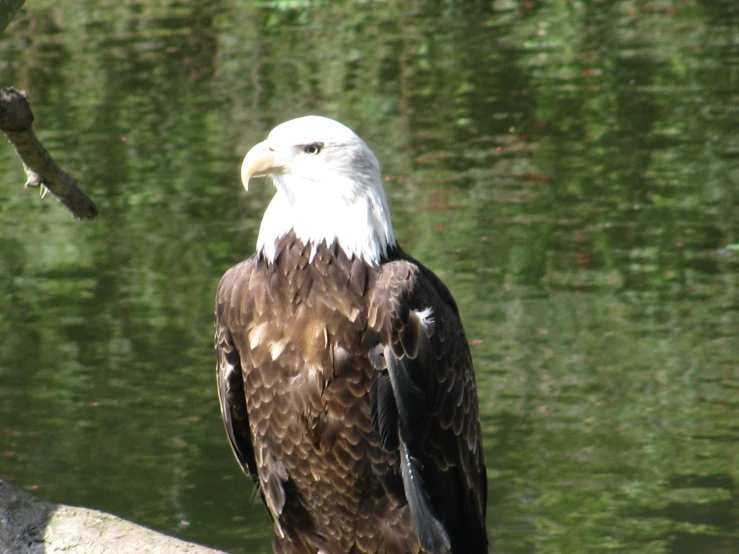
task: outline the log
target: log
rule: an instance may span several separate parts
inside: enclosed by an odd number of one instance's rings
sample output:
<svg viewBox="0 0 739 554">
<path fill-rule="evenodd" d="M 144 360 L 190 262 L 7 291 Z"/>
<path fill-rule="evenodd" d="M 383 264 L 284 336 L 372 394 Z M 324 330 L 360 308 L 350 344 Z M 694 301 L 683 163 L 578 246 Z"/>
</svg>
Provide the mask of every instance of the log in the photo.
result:
<svg viewBox="0 0 739 554">
<path fill-rule="evenodd" d="M 27 177 L 26 188 L 41 188 L 43 194 L 46 189 L 58 198 L 76 218 L 89 220 L 94 218 L 98 212 L 94 201 L 77 185 L 76 181 L 59 167 L 37 138 L 32 127 L 33 115 L 25 93 L 11 88 L 0 88 L 0 129 L 14 146 L 23 163 Z"/>
<path fill-rule="evenodd" d="M 37 498 L 0 479 L 0 554 L 111 554 L 136 554 L 144 552 L 158 554 L 226 554 L 219 551 L 171 537 L 97 510 L 51 503 Z"/>
</svg>

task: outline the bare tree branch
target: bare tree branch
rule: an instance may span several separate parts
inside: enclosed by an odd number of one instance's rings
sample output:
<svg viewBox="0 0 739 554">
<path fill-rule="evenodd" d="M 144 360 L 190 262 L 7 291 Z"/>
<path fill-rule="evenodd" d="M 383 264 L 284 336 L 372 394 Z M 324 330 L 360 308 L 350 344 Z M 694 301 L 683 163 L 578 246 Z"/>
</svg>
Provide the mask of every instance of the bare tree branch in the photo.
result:
<svg viewBox="0 0 739 554">
<path fill-rule="evenodd" d="M 0 129 L 14 146 L 23 163 L 28 178 L 25 187 L 44 187 L 53 194 L 79 219 L 93 219 L 98 213 L 95 203 L 85 192 L 80 189 L 75 180 L 62 170 L 54 161 L 37 138 L 32 128 L 34 118 L 24 93 L 11 88 L 0 88 Z"/>
<path fill-rule="evenodd" d="M 22 7 L 26 0 L 0 0 L 0 34 L 14 18 L 18 10 Z"/>
<path fill-rule="evenodd" d="M 137 554 L 143 552 L 159 554 L 221 554 L 225 553 L 174 538 L 148 529 L 106 513 L 88 509 L 55 504 L 38 499 L 0 479 L 0 554 L 49 554 L 53 553 L 76 554 Z"/>
</svg>

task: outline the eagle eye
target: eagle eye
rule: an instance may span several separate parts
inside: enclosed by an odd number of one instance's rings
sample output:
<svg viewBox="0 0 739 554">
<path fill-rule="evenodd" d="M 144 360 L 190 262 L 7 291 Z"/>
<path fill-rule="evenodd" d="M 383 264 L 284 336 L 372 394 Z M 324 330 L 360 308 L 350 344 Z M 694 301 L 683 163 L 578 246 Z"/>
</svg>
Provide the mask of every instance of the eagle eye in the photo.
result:
<svg viewBox="0 0 739 554">
<path fill-rule="evenodd" d="M 323 147 L 323 143 L 317 142 L 305 146 L 303 150 L 306 154 L 315 155 L 319 153 Z"/>
</svg>

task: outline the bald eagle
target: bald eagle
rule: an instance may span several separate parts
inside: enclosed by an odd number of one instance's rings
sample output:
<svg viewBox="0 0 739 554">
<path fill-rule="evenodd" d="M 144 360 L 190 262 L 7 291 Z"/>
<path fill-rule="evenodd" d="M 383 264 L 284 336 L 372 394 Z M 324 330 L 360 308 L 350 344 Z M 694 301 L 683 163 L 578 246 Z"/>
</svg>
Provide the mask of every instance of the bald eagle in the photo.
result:
<svg viewBox="0 0 739 554">
<path fill-rule="evenodd" d="M 362 139 L 341 122 L 310 115 L 281 124 L 246 154 L 240 174 L 245 189 L 253 177 L 269 176 L 277 190 L 261 221 L 256 253 L 224 274 L 217 291 L 215 329 L 218 392 L 223 420 L 234 453 L 244 472 L 253 479 L 274 524 L 273 549 L 280 554 L 386 553 L 391 554 L 478 554 L 488 551 L 485 524 L 487 487 L 476 386 L 470 352 L 454 299 L 439 277 L 400 249 L 394 235 L 378 160 Z"/>
</svg>

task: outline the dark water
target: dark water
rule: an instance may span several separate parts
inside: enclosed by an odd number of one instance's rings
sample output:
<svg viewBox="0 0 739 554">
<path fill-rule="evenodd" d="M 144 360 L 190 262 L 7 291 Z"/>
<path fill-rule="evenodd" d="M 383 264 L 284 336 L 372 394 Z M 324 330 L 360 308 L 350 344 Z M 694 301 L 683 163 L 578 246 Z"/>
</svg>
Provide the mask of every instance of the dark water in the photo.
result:
<svg viewBox="0 0 739 554">
<path fill-rule="evenodd" d="M 67 171 L 76 175 L 98 202 L 102 214 L 92 223 L 73 222 L 58 203 L 23 190 L 24 175 L 9 146 L 0 147 L 0 476 L 54 501 L 99 508 L 178 536 L 237 553 L 269 552 L 270 523 L 231 456 L 218 411 L 213 374 L 212 311 L 215 286 L 226 268 L 253 252 L 258 224 L 271 192 L 265 185 L 245 195 L 237 177 L 242 155 L 277 122 L 310 112 L 337 117 L 359 131 L 383 162 L 398 235 L 406 249 L 438 272 L 458 298 L 477 366 L 490 482 L 489 529 L 495 553 L 737 553 L 739 543 L 739 7 L 734 0 L 663 1 L 329 2 L 74 2 L 33 1 L 0 40 L 0 84 L 29 91 L 39 135 Z"/>
</svg>

